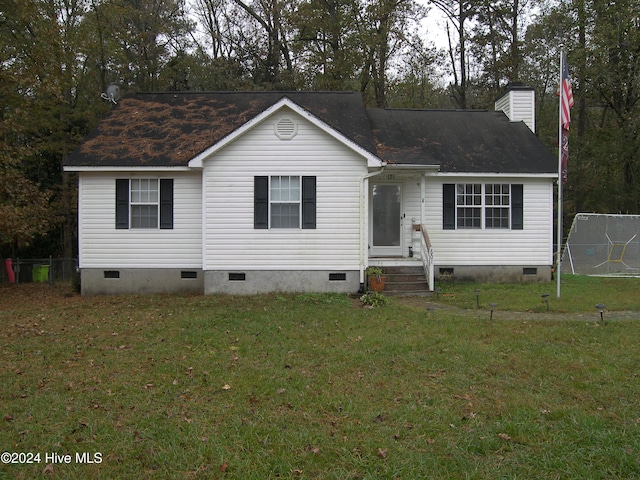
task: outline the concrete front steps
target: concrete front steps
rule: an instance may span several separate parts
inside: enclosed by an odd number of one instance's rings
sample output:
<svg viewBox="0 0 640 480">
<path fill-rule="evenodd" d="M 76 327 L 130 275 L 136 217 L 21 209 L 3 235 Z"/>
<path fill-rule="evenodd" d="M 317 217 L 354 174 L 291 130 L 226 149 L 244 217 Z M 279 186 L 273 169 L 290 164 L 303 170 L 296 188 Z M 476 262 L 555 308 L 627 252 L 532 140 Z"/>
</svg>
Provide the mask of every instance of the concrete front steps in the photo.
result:
<svg viewBox="0 0 640 480">
<path fill-rule="evenodd" d="M 382 266 L 383 271 L 386 278 L 385 287 L 382 293 L 389 296 L 425 296 L 433 294 L 429 289 L 427 280 L 422 266 L 407 266 L 397 265 L 395 266 Z"/>
</svg>

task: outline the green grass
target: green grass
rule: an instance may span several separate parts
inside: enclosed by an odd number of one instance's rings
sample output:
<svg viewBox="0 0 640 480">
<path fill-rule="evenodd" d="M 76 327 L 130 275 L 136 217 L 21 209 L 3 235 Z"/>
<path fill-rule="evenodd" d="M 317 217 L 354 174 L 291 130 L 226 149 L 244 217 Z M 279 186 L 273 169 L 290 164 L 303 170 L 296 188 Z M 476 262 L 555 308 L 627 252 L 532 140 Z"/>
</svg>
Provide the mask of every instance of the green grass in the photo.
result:
<svg viewBox="0 0 640 480">
<path fill-rule="evenodd" d="M 440 301 L 392 299 L 380 308 L 363 308 L 359 301 L 341 295 L 191 296 L 128 296 L 83 298 L 69 294 L 67 289 L 33 285 L 0 288 L 0 423 L 0 451 L 41 453 L 40 464 L 0 464 L 0 478 L 144 478 L 465 479 L 628 479 L 640 477 L 640 323 L 633 317 L 639 309 L 637 280 L 587 279 L 575 277 L 564 280 L 562 299 L 555 299 L 555 285 L 444 285 Z M 47 466 L 44 454 L 72 454 L 73 463 Z M 101 453 L 101 464 L 75 464 L 75 453 Z M 487 302 L 499 295 L 496 316 L 489 322 Z M 606 324 L 591 304 L 607 303 Z M 538 294 L 551 290 L 550 314 Z M 474 289 L 481 289 L 481 309 L 476 308 Z"/>
<path fill-rule="evenodd" d="M 563 275 L 561 279 L 560 298 L 558 298 L 556 281 L 545 283 L 511 284 L 492 284 L 480 285 L 472 283 L 437 282 L 436 287 L 442 288 L 439 299 L 442 303 L 468 309 L 477 308 L 489 309 L 488 303 L 497 304 L 497 310 L 528 312 L 543 312 L 547 310 L 546 304 L 542 298 L 542 294 L 548 294 L 549 307 L 550 311 L 566 313 L 585 313 L 596 312 L 595 304 L 605 304 L 608 311 L 640 311 L 640 278 L 598 277 Z"/>
</svg>

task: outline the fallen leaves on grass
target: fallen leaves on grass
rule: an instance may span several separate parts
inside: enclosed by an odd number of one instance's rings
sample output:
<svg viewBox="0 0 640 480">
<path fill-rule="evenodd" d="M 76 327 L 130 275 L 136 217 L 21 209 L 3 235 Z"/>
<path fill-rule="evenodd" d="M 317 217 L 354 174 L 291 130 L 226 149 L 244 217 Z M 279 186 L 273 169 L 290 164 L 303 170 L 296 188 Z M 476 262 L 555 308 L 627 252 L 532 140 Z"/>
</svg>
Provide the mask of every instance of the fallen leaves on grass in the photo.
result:
<svg viewBox="0 0 640 480">
<path fill-rule="evenodd" d="M 305 451 L 309 452 L 315 455 L 317 455 L 320 451 L 320 447 L 314 447 L 310 444 L 305 446 Z"/>
</svg>

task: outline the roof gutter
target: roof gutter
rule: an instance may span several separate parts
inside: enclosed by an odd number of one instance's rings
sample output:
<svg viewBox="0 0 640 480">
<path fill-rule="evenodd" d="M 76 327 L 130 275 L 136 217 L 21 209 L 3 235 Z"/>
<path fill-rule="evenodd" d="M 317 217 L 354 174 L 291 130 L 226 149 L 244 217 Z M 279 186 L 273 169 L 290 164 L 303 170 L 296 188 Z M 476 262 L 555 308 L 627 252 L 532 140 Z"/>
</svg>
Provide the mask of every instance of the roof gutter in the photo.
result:
<svg viewBox="0 0 640 480">
<path fill-rule="evenodd" d="M 125 166 L 67 166 L 63 166 L 63 171 L 68 172 L 130 172 L 134 171 L 138 172 L 159 171 L 192 171 L 195 169 L 185 166 L 131 166 L 133 167 Z"/>
<path fill-rule="evenodd" d="M 418 170 L 429 170 L 440 171 L 440 165 L 438 164 L 429 165 L 415 164 L 386 164 L 389 168 L 394 169 Z"/>
<path fill-rule="evenodd" d="M 485 178 L 489 177 L 518 178 L 558 178 L 558 172 L 522 173 L 498 172 L 444 172 L 440 171 L 435 173 L 437 176 L 456 177 L 470 177 Z"/>
</svg>

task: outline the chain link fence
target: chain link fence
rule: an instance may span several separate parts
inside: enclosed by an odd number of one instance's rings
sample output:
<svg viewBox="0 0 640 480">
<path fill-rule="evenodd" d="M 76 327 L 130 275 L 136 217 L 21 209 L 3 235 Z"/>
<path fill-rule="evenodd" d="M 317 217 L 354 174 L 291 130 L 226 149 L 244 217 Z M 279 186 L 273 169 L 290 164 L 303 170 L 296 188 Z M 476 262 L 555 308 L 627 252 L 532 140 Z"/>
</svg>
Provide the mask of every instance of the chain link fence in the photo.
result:
<svg viewBox="0 0 640 480">
<path fill-rule="evenodd" d="M 636 215 L 608 214 L 590 214 L 580 213 L 575 216 L 573 224 L 569 233 L 562 259 L 562 273 L 585 275 L 617 275 L 640 276 L 640 216 Z"/>
<path fill-rule="evenodd" d="M 78 261 L 74 258 L 67 258 L 55 259 L 51 257 L 43 259 L 4 259 L 3 265 L 0 272 L 0 284 L 13 283 L 31 283 L 36 282 L 53 284 L 56 282 L 61 282 L 70 281 L 76 277 L 78 268 Z"/>
</svg>

